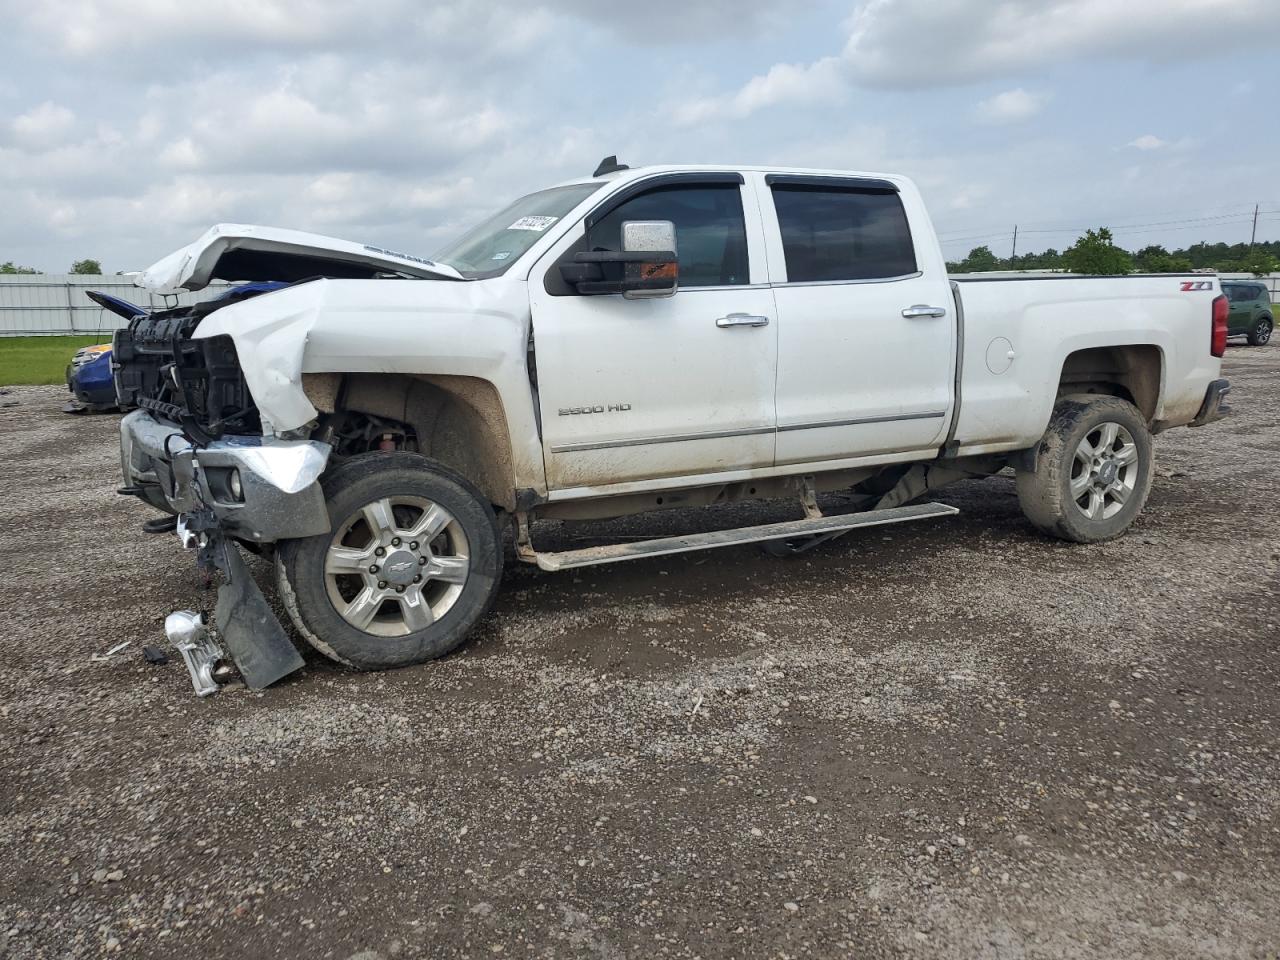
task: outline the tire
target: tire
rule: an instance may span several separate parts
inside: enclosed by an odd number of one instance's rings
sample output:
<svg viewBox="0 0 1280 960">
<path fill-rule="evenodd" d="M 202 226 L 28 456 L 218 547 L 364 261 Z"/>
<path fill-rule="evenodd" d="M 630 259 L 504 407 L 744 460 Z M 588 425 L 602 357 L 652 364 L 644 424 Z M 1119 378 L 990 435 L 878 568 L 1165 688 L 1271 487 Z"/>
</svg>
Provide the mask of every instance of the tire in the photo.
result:
<svg viewBox="0 0 1280 960">
<path fill-rule="evenodd" d="M 1273 322 L 1272 318 L 1264 315 L 1257 320 L 1247 336 L 1248 343 L 1252 346 L 1262 346 L 1268 344 L 1273 331 Z"/>
<path fill-rule="evenodd" d="M 276 552 L 277 584 L 282 601 L 302 636 L 324 655 L 358 669 L 377 670 L 419 663 L 440 657 L 457 647 L 492 605 L 500 582 L 504 553 L 494 514 L 485 497 L 467 480 L 441 464 L 410 452 L 372 453 L 349 460 L 322 478 L 332 530 L 318 536 L 281 542 Z"/>
<path fill-rule="evenodd" d="M 1035 527 L 1053 537 L 1079 543 L 1092 543 L 1112 539 L 1123 533 L 1142 509 L 1150 489 L 1153 467 L 1153 450 L 1150 432 L 1143 417 L 1130 402 L 1114 396 L 1072 395 L 1059 399 L 1045 435 L 1035 450 L 1035 472 L 1018 471 L 1016 478 L 1017 495 L 1024 514 Z"/>
</svg>

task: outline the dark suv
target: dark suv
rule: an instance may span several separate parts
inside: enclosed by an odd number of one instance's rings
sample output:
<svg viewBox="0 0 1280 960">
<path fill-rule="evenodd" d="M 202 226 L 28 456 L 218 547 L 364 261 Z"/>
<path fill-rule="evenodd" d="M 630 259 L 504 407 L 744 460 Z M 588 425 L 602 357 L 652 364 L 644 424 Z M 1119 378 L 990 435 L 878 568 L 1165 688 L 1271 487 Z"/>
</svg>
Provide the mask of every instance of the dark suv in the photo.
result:
<svg viewBox="0 0 1280 960">
<path fill-rule="evenodd" d="M 1261 282 L 1222 281 L 1222 292 L 1229 298 L 1229 335 L 1246 335 L 1251 346 L 1265 345 L 1270 339 L 1274 324 L 1269 292 Z"/>
</svg>

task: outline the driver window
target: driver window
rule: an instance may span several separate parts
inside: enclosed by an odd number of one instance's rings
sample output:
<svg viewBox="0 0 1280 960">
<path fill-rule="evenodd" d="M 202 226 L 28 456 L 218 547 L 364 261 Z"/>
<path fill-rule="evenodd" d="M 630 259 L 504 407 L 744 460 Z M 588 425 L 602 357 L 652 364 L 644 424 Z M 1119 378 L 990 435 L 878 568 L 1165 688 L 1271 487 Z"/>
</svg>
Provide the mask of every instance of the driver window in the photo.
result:
<svg viewBox="0 0 1280 960">
<path fill-rule="evenodd" d="M 587 235 L 586 250 L 615 251 L 620 250 L 622 222 L 632 220 L 668 220 L 674 223 L 679 264 L 679 284 L 681 288 L 748 284 L 749 272 L 745 225 L 740 188 L 737 184 L 688 184 L 657 188 L 628 200 L 595 223 Z"/>
</svg>

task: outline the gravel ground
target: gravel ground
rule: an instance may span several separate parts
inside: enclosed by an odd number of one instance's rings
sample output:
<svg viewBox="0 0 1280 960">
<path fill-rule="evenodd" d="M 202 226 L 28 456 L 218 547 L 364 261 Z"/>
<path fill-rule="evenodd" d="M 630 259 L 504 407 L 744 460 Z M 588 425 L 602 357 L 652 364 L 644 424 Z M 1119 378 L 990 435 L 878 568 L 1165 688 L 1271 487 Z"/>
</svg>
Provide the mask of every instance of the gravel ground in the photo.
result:
<svg viewBox="0 0 1280 960">
<path fill-rule="evenodd" d="M 192 559 L 171 538 L 142 535 L 143 506 L 116 495 L 115 416 L 65 417 L 59 388 L 13 388 L 0 396 L 0 632 L 5 666 L 0 681 L 0 954 L 15 957 L 565 957 L 1275 957 L 1280 946 L 1280 770 L 1277 633 L 1280 520 L 1272 506 L 1280 483 L 1280 349 L 1231 349 L 1234 417 L 1213 426 L 1161 435 L 1153 497 L 1129 536 L 1086 548 L 1042 539 L 1021 518 L 1009 477 L 959 484 L 938 497 L 961 508 L 959 517 L 855 534 L 796 560 L 769 559 L 750 546 L 553 575 L 511 564 L 496 611 L 461 652 L 434 664 L 382 674 L 352 674 L 308 652 L 308 668 L 264 694 L 235 686 L 197 701 L 181 664 L 145 665 L 140 647 L 162 642 L 163 615 L 200 599 Z M 688 519 L 678 515 L 627 520 L 624 532 L 656 534 Z M 738 507 L 760 523 L 778 507 Z"/>
</svg>

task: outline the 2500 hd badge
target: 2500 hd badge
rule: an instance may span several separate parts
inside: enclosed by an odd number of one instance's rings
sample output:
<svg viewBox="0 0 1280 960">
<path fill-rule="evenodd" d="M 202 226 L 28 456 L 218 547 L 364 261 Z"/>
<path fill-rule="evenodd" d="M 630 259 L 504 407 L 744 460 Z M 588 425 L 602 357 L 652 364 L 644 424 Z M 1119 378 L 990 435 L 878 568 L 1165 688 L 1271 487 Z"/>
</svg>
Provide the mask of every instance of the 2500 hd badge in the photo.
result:
<svg viewBox="0 0 1280 960">
<path fill-rule="evenodd" d="M 559 408 L 558 415 L 565 416 L 602 413 L 607 412 L 625 412 L 631 410 L 631 405 L 627 403 L 616 403 L 616 404 L 584 406 L 563 408 Z"/>
</svg>

